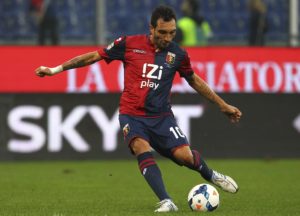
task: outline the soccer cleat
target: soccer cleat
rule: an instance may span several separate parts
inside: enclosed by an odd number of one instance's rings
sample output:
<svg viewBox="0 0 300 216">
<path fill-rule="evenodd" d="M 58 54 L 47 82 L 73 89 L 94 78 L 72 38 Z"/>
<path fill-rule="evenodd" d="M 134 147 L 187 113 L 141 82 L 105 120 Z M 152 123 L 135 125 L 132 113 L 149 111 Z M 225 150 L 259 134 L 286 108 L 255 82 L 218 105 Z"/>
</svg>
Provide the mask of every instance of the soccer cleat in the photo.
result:
<svg viewBox="0 0 300 216">
<path fill-rule="evenodd" d="M 176 205 L 175 205 L 171 199 L 165 199 L 161 201 L 157 204 L 158 206 L 158 208 L 153 212 L 167 212 L 178 211 L 178 209 Z"/>
<path fill-rule="evenodd" d="M 230 177 L 222 174 L 215 171 L 213 171 L 213 173 L 212 177 L 211 182 L 223 189 L 224 191 L 232 193 L 236 193 L 238 190 L 238 186 L 236 182 Z"/>
</svg>

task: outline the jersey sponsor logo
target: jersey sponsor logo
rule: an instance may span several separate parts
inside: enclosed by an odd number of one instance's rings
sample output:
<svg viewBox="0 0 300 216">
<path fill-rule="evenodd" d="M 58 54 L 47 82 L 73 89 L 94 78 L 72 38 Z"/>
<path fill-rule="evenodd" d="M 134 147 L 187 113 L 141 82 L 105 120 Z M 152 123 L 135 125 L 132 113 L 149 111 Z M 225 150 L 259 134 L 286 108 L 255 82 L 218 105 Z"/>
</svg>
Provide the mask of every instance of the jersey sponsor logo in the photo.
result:
<svg viewBox="0 0 300 216">
<path fill-rule="evenodd" d="M 142 81 L 140 87 L 141 88 L 147 87 L 152 88 L 155 90 L 159 87 L 159 84 L 151 81 L 149 79 L 146 81 Z"/>
<path fill-rule="evenodd" d="M 161 80 L 162 74 L 163 66 L 160 66 L 155 64 L 151 64 L 145 63 L 143 66 L 142 77 L 144 78 L 148 78 L 147 80 L 143 80 L 140 85 L 140 88 L 149 87 L 149 88 L 153 88 L 155 90 L 159 87 L 159 83 L 154 82 L 153 80 Z"/>
</svg>

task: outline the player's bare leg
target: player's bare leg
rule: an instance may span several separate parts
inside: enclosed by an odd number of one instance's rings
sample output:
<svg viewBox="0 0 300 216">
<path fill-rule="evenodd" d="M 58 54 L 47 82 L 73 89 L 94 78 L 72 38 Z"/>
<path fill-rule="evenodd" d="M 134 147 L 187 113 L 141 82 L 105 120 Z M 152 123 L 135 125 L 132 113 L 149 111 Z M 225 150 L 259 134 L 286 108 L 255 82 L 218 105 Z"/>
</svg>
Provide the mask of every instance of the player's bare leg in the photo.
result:
<svg viewBox="0 0 300 216">
<path fill-rule="evenodd" d="M 166 192 L 161 173 L 159 168 L 156 163 L 152 154 L 150 144 L 145 140 L 141 138 L 136 138 L 131 142 L 130 146 L 132 150 L 136 156 L 138 160 L 140 170 L 142 174 L 152 189 L 159 199 L 160 201 L 157 208 L 154 212 L 169 212 L 178 210 L 177 206 L 173 203 L 170 197 Z"/>
<path fill-rule="evenodd" d="M 230 177 L 222 174 L 209 168 L 205 162 L 200 156 L 199 152 L 190 149 L 189 146 L 184 146 L 174 151 L 173 155 L 178 162 L 183 165 L 200 173 L 202 177 L 208 181 L 209 181 L 223 189 L 225 191 L 232 193 L 236 193 L 238 190 L 238 186 L 236 182 Z"/>
</svg>

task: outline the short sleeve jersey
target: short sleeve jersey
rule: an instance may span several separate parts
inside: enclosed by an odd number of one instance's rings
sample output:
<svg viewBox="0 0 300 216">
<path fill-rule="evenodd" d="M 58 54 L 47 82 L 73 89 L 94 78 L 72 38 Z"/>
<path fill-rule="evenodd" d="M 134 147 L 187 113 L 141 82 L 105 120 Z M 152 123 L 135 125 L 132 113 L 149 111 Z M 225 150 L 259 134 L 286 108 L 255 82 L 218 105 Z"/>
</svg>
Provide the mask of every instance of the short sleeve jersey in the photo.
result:
<svg viewBox="0 0 300 216">
<path fill-rule="evenodd" d="M 136 35 L 132 36 L 120 37 L 107 47 L 98 51 L 101 57 L 108 63 L 114 60 L 119 60 L 123 62 L 124 68 L 124 89 L 121 96 L 120 103 L 120 114 L 125 114 L 137 116 L 160 116 L 172 113 L 170 101 L 171 88 L 176 72 L 179 72 L 180 76 L 188 80 L 193 74 L 189 57 L 186 51 L 173 42 L 165 49 L 157 52 L 151 42 L 148 35 Z"/>
</svg>

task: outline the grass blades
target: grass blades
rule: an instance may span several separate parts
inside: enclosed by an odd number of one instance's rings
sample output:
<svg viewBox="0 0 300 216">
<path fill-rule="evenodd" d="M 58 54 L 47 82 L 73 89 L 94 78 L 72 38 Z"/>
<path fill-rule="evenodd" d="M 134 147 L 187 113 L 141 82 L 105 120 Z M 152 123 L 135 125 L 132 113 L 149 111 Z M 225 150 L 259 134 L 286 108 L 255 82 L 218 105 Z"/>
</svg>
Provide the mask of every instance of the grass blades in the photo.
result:
<svg viewBox="0 0 300 216">
<path fill-rule="evenodd" d="M 0 162 L 0 216 L 105 216 L 145 216 L 154 214 L 155 205 L 158 201 L 139 172 L 136 160 L 122 160 L 118 161 L 79 161 L 57 162 Z M 221 201 L 220 207 L 211 214 L 218 216 L 244 216 L 251 215 L 262 216 L 269 215 L 276 216 L 283 215 L 287 216 L 291 215 L 295 216 L 300 215 L 299 205 L 300 201 L 300 160 L 275 160 L 271 161 L 253 160 L 206 160 L 210 167 L 233 177 L 240 186 L 240 191 L 236 194 L 229 194 L 218 189 Z M 157 162 L 161 169 L 167 189 L 176 204 L 179 208 L 179 212 L 163 215 L 195 215 L 204 213 L 192 212 L 187 205 L 187 193 L 195 185 L 205 181 L 196 173 L 184 167 L 180 167 L 167 160 L 158 160 Z"/>
</svg>

